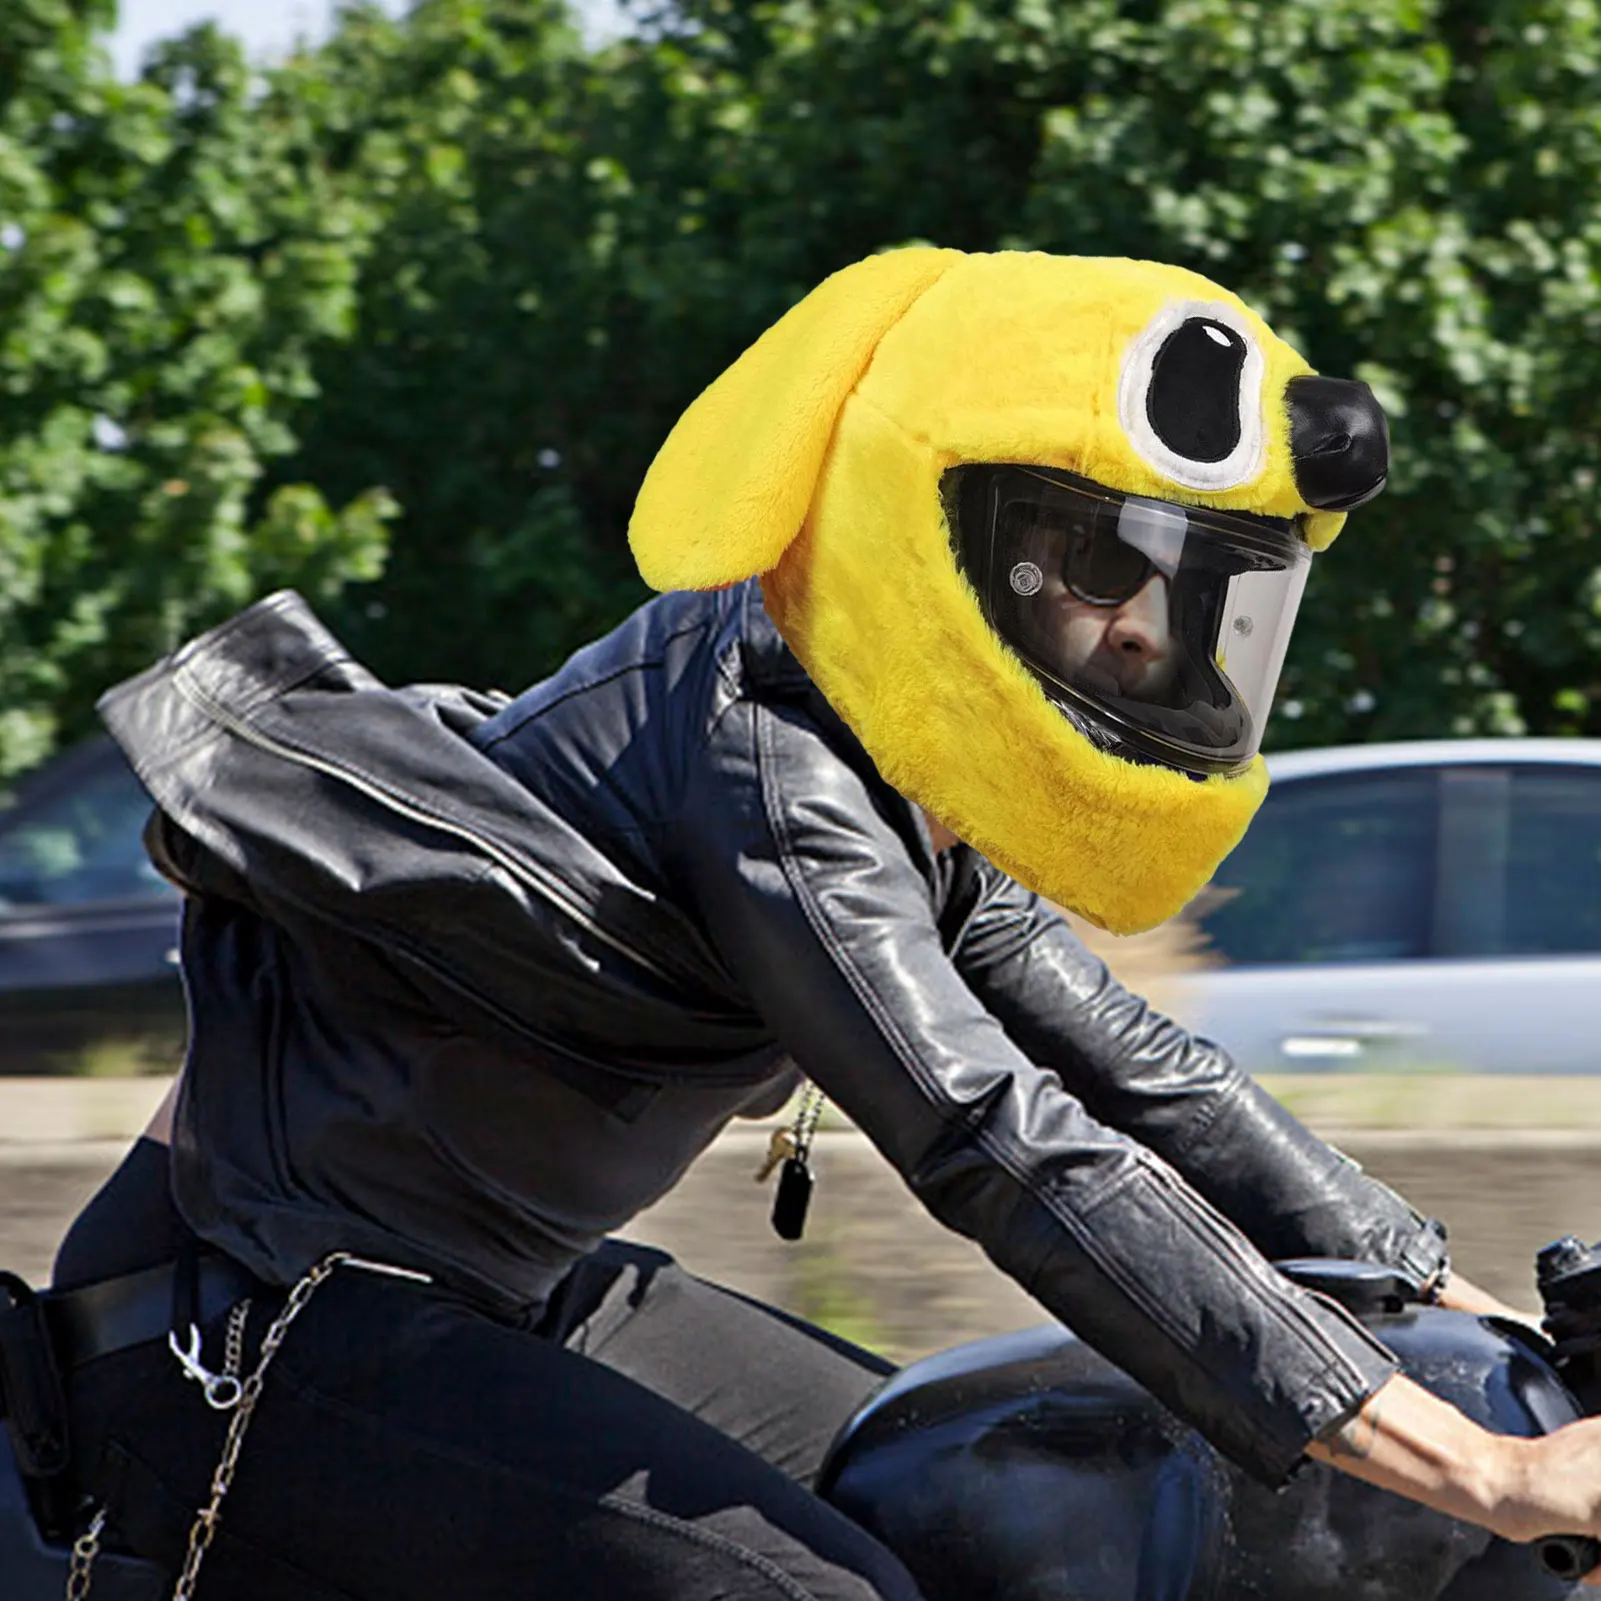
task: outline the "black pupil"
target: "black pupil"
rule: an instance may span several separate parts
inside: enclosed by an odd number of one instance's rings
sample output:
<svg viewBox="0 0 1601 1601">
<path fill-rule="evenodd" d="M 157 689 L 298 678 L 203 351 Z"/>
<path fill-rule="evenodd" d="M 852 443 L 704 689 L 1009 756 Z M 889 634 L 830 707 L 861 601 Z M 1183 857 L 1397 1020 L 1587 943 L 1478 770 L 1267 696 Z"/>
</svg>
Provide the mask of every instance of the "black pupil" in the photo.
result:
<svg viewBox="0 0 1601 1601">
<path fill-rule="evenodd" d="M 1208 318 L 1190 318 L 1169 335 L 1155 356 L 1146 402 L 1147 417 L 1158 438 L 1178 456 L 1203 464 L 1226 460 L 1241 439 L 1240 379 L 1246 356 L 1246 342 L 1231 328 Z"/>
</svg>

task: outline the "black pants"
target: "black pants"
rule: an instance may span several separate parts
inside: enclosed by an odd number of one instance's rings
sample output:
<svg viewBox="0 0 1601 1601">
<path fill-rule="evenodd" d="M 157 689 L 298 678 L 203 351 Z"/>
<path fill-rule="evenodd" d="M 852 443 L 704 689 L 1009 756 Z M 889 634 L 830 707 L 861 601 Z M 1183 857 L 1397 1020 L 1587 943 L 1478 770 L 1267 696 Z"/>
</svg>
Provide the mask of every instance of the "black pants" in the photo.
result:
<svg viewBox="0 0 1601 1601">
<path fill-rule="evenodd" d="M 888 1370 L 874 1358 L 780 1313 L 696 1279 L 658 1251 L 611 1242 L 569 1276 L 540 1335 L 504 1326 L 441 1290 L 342 1267 L 313 1297 L 273 1363 L 198 1590 L 200 1601 L 321 1601 L 350 1596 L 369 1601 L 511 1601 L 917 1601 L 914 1586 L 893 1556 L 807 1490 L 832 1433 Z M 177 1568 L 193 1511 L 204 1503 L 226 1426 L 160 1344 L 110 1354 L 78 1372 L 71 1383 L 72 1416 L 88 1491 L 111 1505 L 122 1543 Z M 252 1361 L 277 1302 L 252 1308 L 247 1349 Z M 225 1335 L 218 1325 L 206 1330 L 206 1353 L 216 1367 Z"/>
</svg>

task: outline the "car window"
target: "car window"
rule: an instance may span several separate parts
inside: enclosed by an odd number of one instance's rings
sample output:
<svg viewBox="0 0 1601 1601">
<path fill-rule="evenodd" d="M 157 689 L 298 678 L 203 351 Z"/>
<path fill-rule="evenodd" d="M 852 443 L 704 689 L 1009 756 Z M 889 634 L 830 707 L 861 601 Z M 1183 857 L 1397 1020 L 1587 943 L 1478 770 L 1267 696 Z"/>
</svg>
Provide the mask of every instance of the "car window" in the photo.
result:
<svg viewBox="0 0 1601 1601">
<path fill-rule="evenodd" d="M 1601 771 L 1569 768 L 1522 768 L 1512 770 L 1510 815 L 1506 853 L 1505 925 L 1500 954 L 1515 955 L 1601 952 Z"/>
<path fill-rule="evenodd" d="M 1227 858 L 1198 902 L 1197 918 L 1213 951 L 1230 964 L 1345 963 L 1417 958 L 1429 954 L 1436 853 L 1437 772 L 1422 768 L 1281 781 L 1273 787 L 1241 845 Z"/>
<path fill-rule="evenodd" d="M 141 835 L 152 804 L 132 772 L 118 760 L 93 767 L 66 788 L 0 816 L 0 914 L 30 908 L 129 898 L 156 899 L 173 893 L 148 862 Z"/>
</svg>

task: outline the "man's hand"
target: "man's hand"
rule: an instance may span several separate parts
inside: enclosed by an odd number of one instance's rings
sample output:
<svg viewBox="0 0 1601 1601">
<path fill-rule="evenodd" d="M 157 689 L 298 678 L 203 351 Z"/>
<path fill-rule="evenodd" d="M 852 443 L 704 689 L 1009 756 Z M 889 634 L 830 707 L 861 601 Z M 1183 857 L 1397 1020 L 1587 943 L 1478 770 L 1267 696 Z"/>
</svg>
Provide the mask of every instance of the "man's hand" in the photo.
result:
<svg viewBox="0 0 1601 1601">
<path fill-rule="evenodd" d="M 1369 1398 L 1358 1415 L 1331 1436 L 1310 1446 L 1308 1455 L 1346 1473 L 1514 1541 L 1529 1541 L 1551 1535 L 1587 1535 L 1601 1540 L 1601 1419 L 1586 1419 L 1534 1440 L 1501 1435 L 1484 1430 L 1455 1408 L 1404 1377 L 1396 1376 Z"/>
<path fill-rule="evenodd" d="M 1453 1272 L 1448 1279 L 1436 1302 L 1439 1307 L 1485 1316 L 1492 1316 L 1524 1325 L 1543 1337 L 1542 1315 L 1513 1308 Z"/>
<path fill-rule="evenodd" d="M 1521 1499 L 1532 1533 L 1506 1537 L 1534 1539 L 1551 1534 L 1587 1534 L 1601 1539 L 1601 1417 L 1576 1422 L 1549 1435 L 1519 1443 L 1525 1447 L 1523 1466 L 1528 1481 Z M 1601 1588 L 1601 1567 L 1585 1577 L 1584 1584 Z"/>
</svg>

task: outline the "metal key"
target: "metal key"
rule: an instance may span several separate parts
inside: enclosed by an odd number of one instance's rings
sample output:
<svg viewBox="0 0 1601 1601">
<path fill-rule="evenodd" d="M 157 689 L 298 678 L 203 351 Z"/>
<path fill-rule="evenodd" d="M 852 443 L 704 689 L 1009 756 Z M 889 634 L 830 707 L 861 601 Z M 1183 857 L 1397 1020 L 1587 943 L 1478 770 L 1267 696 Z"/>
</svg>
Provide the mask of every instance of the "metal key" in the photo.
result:
<svg viewBox="0 0 1601 1601">
<path fill-rule="evenodd" d="M 754 1175 L 755 1183 L 765 1182 L 779 1166 L 783 1162 L 797 1153 L 797 1143 L 792 1129 L 784 1127 L 776 1130 L 772 1134 L 767 1152 L 760 1166 Z"/>
</svg>

